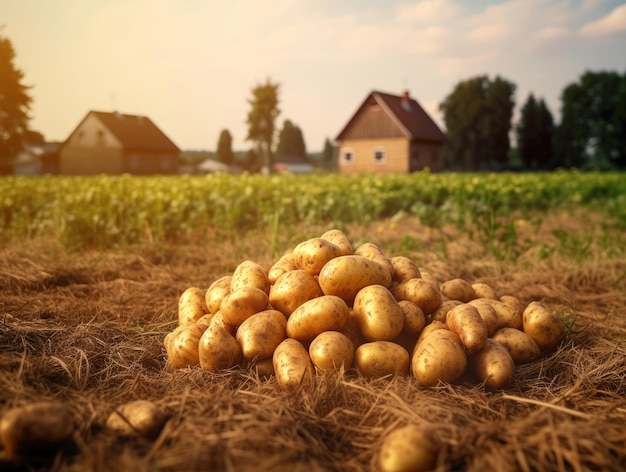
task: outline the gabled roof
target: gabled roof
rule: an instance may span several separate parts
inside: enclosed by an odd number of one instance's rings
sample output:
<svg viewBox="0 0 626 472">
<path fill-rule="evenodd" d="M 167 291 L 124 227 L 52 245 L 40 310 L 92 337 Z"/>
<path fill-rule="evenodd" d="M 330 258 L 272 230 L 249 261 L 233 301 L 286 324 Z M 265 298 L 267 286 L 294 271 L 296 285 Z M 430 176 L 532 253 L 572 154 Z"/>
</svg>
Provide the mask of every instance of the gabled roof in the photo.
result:
<svg viewBox="0 0 626 472">
<path fill-rule="evenodd" d="M 379 105 L 395 123 L 401 131 L 408 139 L 441 142 L 445 141 L 445 136 L 438 126 L 416 100 L 412 98 L 405 91 L 405 96 L 399 96 L 377 91 L 372 91 L 366 98 L 349 121 L 336 138 L 340 142 L 356 118 L 367 105 L 373 101 Z"/>
</svg>

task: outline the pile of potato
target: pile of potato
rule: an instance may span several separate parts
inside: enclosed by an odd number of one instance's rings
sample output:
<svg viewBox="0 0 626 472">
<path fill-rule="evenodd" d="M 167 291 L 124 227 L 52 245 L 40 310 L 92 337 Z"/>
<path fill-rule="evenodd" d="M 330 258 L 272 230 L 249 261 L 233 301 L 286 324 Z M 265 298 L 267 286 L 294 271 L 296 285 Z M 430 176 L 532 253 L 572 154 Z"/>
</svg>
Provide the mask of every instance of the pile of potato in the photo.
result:
<svg viewBox="0 0 626 472">
<path fill-rule="evenodd" d="M 561 318 L 536 301 L 525 306 L 511 295 L 498 296 L 490 285 L 458 279 L 439 281 L 405 256 L 388 257 L 376 244 L 365 243 L 355 249 L 342 230 L 330 230 L 319 237 L 303 241 L 276 261 L 268 270 L 251 260 L 242 261 L 232 274 L 215 280 L 207 290 L 192 286 L 179 297 L 178 326 L 164 340 L 170 365 L 176 369 L 197 366 L 210 371 L 239 367 L 255 369 L 262 378 L 275 375 L 280 388 L 291 391 L 312 380 L 317 371 L 355 368 L 362 376 L 412 375 L 424 387 L 457 381 L 467 370 L 491 389 L 504 389 L 511 383 L 516 365 L 536 360 L 543 352 L 552 351 L 564 338 L 565 326 Z"/>
</svg>

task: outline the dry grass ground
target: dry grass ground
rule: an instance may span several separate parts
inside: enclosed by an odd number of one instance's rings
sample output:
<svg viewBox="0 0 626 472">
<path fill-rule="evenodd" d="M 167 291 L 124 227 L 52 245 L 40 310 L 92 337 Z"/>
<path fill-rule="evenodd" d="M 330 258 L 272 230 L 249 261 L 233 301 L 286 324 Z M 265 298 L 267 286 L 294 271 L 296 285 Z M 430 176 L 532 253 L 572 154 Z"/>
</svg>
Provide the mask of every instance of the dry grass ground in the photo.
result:
<svg viewBox="0 0 626 472">
<path fill-rule="evenodd" d="M 216 374 L 196 369 L 171 370 L 167 363 L 162 339 L 176 324 L 177 297 L 189 286 L 204 287 L 248 258 L 268 266 L 276 256 L 272 246 L 287 248 L 302 239 L 287 232 L 274 241 L 265 234 L 253 234 L 246 238 L 218 235 L 162 246 L 146 245 L 117 251 L 68 253 L 53 240 L 11 241 L 0 248 L 0 416 L 12 407 L 46 399 L 62 400 L 72 406 L 82 423 L 74 445 L 42 462 L 0 460 L 1 470 L 108 471 L 183 471 L 206 470 L 245 471 L 375 470 L 376 452 L 384 436 L 398 426 L 413 423 L 429 428 L 441 446 L 437 470 L 492 470 L 549 471 L 626 470 L 626 255 L 617 245 L 626 243 L 617 229 L 608 234 L 589 231 L 600 224 L 595 216 L 550 215 L 539 227 L 520 221 L 515 245 L 501 246 L 498 259 L 489 244 L 453 228 L 433 230 L 410 218 L 344 229 L 353 243 L 373 241 L 391 255 L 406 255 L 442 280 L 458 277 L 489 283 L 501 294 L 513 294 L 526 303 L 536 299 L 569 318 L 571 335 L 556 351 L 517 369 L 513 384 L 503 392 L 489 391 L 470 378 L 426 390 L 411 377 L 367 380 L 352 372 L 319 375 L 314 386 L 290 394 L 282 392 L 274 379 L 262 380 L 240 369 Z M 169 421 L 157 440 L 119 437 L 103 428 L 107 416 L 117 406 L 132 399 L 152 399 L 168 413 Z M 319 235 L 328 228 L 302 230 L 301 237 Z M 581 237 L 566 243 L 558 229 Z"/>
</svg>

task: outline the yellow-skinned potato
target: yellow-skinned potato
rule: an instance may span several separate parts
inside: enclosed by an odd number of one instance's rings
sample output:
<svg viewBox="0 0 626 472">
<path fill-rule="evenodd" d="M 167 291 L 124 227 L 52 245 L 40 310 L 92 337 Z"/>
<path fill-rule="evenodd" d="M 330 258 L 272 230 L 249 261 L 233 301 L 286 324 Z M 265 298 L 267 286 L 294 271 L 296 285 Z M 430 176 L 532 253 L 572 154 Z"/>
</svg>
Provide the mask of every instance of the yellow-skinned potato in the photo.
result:
<svg viewBox="0 0 626 472">
<path fill-rule="evenodd" d="M 121 405 L 112 412 L 107 419 L 106 425 L 108 429 L 122 436 L 128 436 L 139 435 L 151 440 L 157 439 L 167 420 L 167 416 L 162 411 L 154 402 L 147 400 L 134 400 Z"/>
<path fill-rule="evenodd" d="M 403 300 L 408 300 L 414 303 L 420 307 L 426 315 L 430 314 L 438 308 L 442 301 L 441 294 L 438 288 L 422 278 L 414 278 L 401 283 L 393 289 L 393 294 L 398 301 Z"/>
<path fill-rule="evenodd" d="M 293 391 L 303 385 L 309 384 L 314 379 L 315 369 L 307 349 L 298 341 L 292 338 L 287 338 L 277 346 L 273 354 L 273 366 L 277 382 L 281 389 L 288 392 Z"/>
<path fill-rule="evenodd" d="M 268 280 L 270 284 L 274 284 L 279 277 L 283 274 L 290 271 L 297 269 L 295 261 L 293 252 L 288 252 L 280 257 L 270 268 L 268 272 Z"/>
<path fill-rule="evenodd" d="M 179 326 L 195 322 L 199 318 L 208 312 L 205 300 L 205 291 L 197 287 L 190 287 L 183 292 L 179 298 L 178 305 L 178 322 Z"/>
<path fill-rule="evenodd" d="M 384 252 L 380 247 L 373 243 L 364 243 L 355 249 L 354 254 L 362 256 L 380 263 L 389 270 L 390 277 L 393 279 L 394 267 L 390 259 Z"/>
<path fill-rule="evenodd" d="M 440 292 L 449 299 L 456 300 L 466 303 L 477 297 L 470 283 L 463 279 L 459 278 L 444 281 L 440 286 Z"/>
<path fill-rule="evenodd" d="M 330 241 L 338 247 L 340 251 L 340 255 L 349 255 L 354 253 L 354 249 L 351 243 L 345 234 L 341 230 L 335 229 L 331 229 L 323 234 L 320 238 Z"/>
<path fill-rule="evenodd" d="M 361 332 L 355 315 L 354 314 L 353 310 L 350 310 L 349 316 L 347 321 L 344 327 L 340 331 L 350 339 L 355 349 L 366 341 Z"/>
<path fill-rule="evenodd" d="M 260 359 L 271 357 L 275 349 L 286 337 L 286 318 L 280 311 L 271 309 L 259 312 L 246 319 L 238 328 L 236 334 L 236 338 L 240 345 L 243 355 L 247 360 Z"/>
<path fill-rule="evenodd" d="M 503 345 L 509 352 L 515 364 L 522 364 L 530 362 L 536 359 L 540 356 L 540 348 L 532 337 L 522 331 L 512 328 L 505 327 L 495 332 L 491 338 Z"/>
<path fill-rule="evenodd" d="M 207 328 L 205 324 L 192 323 L 183 326 L 179 326 L 166 336 L 165 345 L 169 364 L 176 369 L 199 365 L 199 340 Z"/>
<path fill-rule="evenodd" d="M 417 341 L 418 344 L 432 331 L 439 329 L 442 329 L 449 330 L 448 326 L 444 323 L 440 321 L 434 320 L 430 322 L 432 323 L 427 324 L 419 335 Z"/>
<path fill-rule="evenodd" d="M 331 370 L 336 370 L 341 368 L 348 369 L 352 366 L 355 348 L 350 339 L 342 333 L 337 331 L 324 331 L 314 338 L 309 347 L 309 353 L 312 361 L 316 368 L 322 371 Z"/>
<path fill-rule="evenodd" d="M 426 318 L 422 309 L 414 303 L 408 300 L 400 300 L 398 303 L 404 315 L 404 326 L 403 330 L 407 333 L 413 335 L 418 335 L 424 328 L 426 324 Z"/>
<path fill-rule="evenodd" d="M 500 301 L 513 308 L 515 311 L 519 313 L 523 313 L 524 309 L 526 308 L 524 304 L 516 297 L 511 295 L 502 295 L 499 299 Z"/>
<path fill-rule="evenodd" d="M 400 283 L 413 278 L 421 278 L 421 272 L 416 263 L 407 257 L 403 256 L 395 256 L 390 259 L 393 267 L 393 279 Z"/>
<path fill-rule="evenodd" d="M 221 311 L 219 311 L 214 315 L 212 316 L 210 320 L 210 324 L 218 324 L 222 327 L 226 329 L 232 336 L 235 336 L 237 328 L 237 326 L 232 325 L 226 322 L 223 317 Z"/>
<path fill-rule="evenodd" d="M 447 314 L 452 308 L 462 304 L 463 302 L 456 300 L 443 300 L 437 309 L 431 313 L 431 319 L 434 321 L 439 321 L 445 324 L 446 320 Z"/>
<path fill-rule="evenodd" d="M 231 333 L 220 323 L 211 323 L 201 337 L 199 343 L 198 350 L 200 367 L 205 370 L 212 371 L 217 371 L 227 369 L 236 366 L 242 361 L 243 357 L 242 351 L 239 343 Z"/>
<path fill-rule="evenodd" d="M 378 465 L 381 472 L 425 472 L 435 469 L 439 447 L 437 443 L 433 438 L 431 433 L 423 428 L 413 424 L 411 424 L 394 430 L 385 437 L 378 453 Z"/>
<path fill-rule="evenodd" d="M 333 243 L 325 239 L 319 238 L 312 238 L 298 244 L 294 249 L 294 258 L 297 268 L 301 269 L 312 275 L 318 275 L 326 263 L 332 259 L 341 255 L 341 251 L 339 247 Z"/>
<path fill-rule="evenodd" d="M 251 316 L 267 308 L 269 303 L 269 297 L 266 292 L 256 287 L 243 287 L 232 291 L 223 299 L 220 310 L 222 317 L 226 323 L 234 326 L 238 326 Z"/>
<path fill-rule="evenodd" d="M 526 308 L 523 313 L 523 331 L 531 337 L 537 344 L 542 351 L 549 351 L 554 349 L 565 337 L 566 330 L 565 325 L 562 319 L 548 310 L 541 302 L 531 302 Z"/>
<path fill-rule="evenodd" d="M 482 349 L 488 336 L 487 328 L 476 307 L 468 303 L 464 303 L 453 308 L 448 312 L 446 319 L 446 324 L 450 330 L 458 335 L 462 343 L 468 351 L 477 351 Z"/>
<path fill-rule="evenodd" d="M 430 283 L 438 289 L 440 285 L 440 282 L 438 278 L 433 274 L 427 271 L 421 270 L 421 278 L 426 281 Z"/>
<path fill-rule="evenodd" d="M 347 303 L 351 304 L 359 290 L 366 286 L 377 284 L 389 287 L 391 283 L 391 274 L 387 267 L 366 257 L 358 255 L 346 255 L 331 259 L 322 269 L 319 275 L 318 281 L 322 290 L 325 295 L 334 295 L 340 297 Z"/>
<path fill-rule="evenodd" d="M 231 293 L 241 288 L 254 287 L 259 289 L 269 294 L 269 285 L 270 287 L 267 271 L 261 266 L 255 262 L 250 260 L 247 260 L 240 263 L 233 272 L 231 282 Z"/>
<path fill-rule="evenodd" d="M 497 328 L 509 327 L 517 329 L 522 329 L 523 324 L 522 321 L 522 313 L 513 307 L 504 303 L 500 300 L 484 299 L 486 301 L 494 308 L 497 318 Z"/>
<path fill-rule="evenodd" d="M 206 305 L 209 313 L 216 314 L 220 309 L 221 303 L 223 299 L 231 290 L 231 286 L 232 276 L 228 275 L 220 278 L 213 282 L 207 290 L 206 292 L 205 299 Z"/>
<path fill-rule="evenodd" d="M 350 310 L 344 300 L 336 296 L 330 295 L 326 295 L 309 300 L 302 304 L 292 313 L 287 321 L 286 331 L 288 337 L 303 341 L 311 340 L 324 331 L 340 331 L 346 324 L 348 320 Z"/>
<path fill-rule="evenodd" d="M 409 369 L 410 357 L 405 348 L 393 342 L 387 341 L 373 341 L 364 343 L 356 349 L 354 359 L 354 364 L 357 369 L 364 377 L 377 378 L 383 377 L 389 375 L 408 375 Z"/>
<path fill-rule="evenodd" d="M 467 357 L 463 346 L 458 336 L 448 329 L 434 329 L 421 340 L 417 344 L 411 360 L 411 366 L 413 375 L 420 384 L 427 387 L 434 386 L 440 382 L 451 383 L 457 380 L 465 371 L 467 367 Z"/>
<path fill-rule="evenodd" d="M 243 359 L 241 365 L 245 369 L 250 371 L 255 372 L 260 379 L 267 379 L 274 376 L 273 356 L 262 359 L 257 359 L 250 361 Z"/>
<path fill-rule="evenodd" d="M 476 282 L 471 285 L 476 295 L 476 298 L 486 298 L 495 300 L 499 298 L 498 297 L 496 292 L 494 288 L 489 285 L 485 283 Z"/>
<path fill-rule="evenodd" d="M 404 312 L 390 291 L 385 287 L 381 285 L 370 285 L 360 290 L 357 294 L 354 301 L 353 310 L 361 332 L 366 340 L 371 341 L 390 341 L 399 335 L 404 326 Z"/>
<path fill-rule="evenodd" d="M 280 276 L 270 288 L 269 301 L 272 307 L 280 311 L 287 317 L 299 306 L 305 302 L 312 299 L 324 295 L 316 278 L 316 277 L 301 269 L 297 269 L 285 273 Z"/>
<path fill-rule="evenodd" d="M 468 303 L 473 306 L 477 309 L 487 328 L 488 336 L 492 336 L 496 332 L 498 328 L 498 318 L 495 310 L 489 302 L 482 298 L 476 298 Z"/>
<path fill-rule="evenodd" d="M 484 347 L 480 350 L 469 355 L 469 362 L 475 375 L 488 387 L 495 390 L 499 390 L 508 387 L 512 381 L 515 370 L 515 364 L 508 350 L 500 343 L 488 337 L 485 343 Z"/>
</svg>

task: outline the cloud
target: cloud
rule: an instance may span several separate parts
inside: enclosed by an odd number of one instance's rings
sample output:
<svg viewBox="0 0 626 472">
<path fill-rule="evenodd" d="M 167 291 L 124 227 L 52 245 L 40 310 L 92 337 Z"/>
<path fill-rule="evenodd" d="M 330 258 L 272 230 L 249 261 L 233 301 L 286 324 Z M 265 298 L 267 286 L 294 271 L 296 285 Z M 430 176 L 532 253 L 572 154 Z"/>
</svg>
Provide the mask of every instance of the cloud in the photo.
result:
<svg viewBox="0 0 626 472">
<path fill-rule="evenodd" d="M 600 36 L 618 33 L 626 31 L 626 3 L 615 8 L 606 16 L 598 20 L 585 24 L 580 31 L 583 36 Z"/>
<path fill-rule="evenodd" d="M 412 24 L 421 23 L 436 24 L 445 23 L 457 18 L 462 15 L 463 9 L 460 5 L 451 0 L 423 0 L 416 3 L 403 3 L 397 6 L 396 11 L 396 18 L 399 23 L 404 24 Z"/>
</svg>

